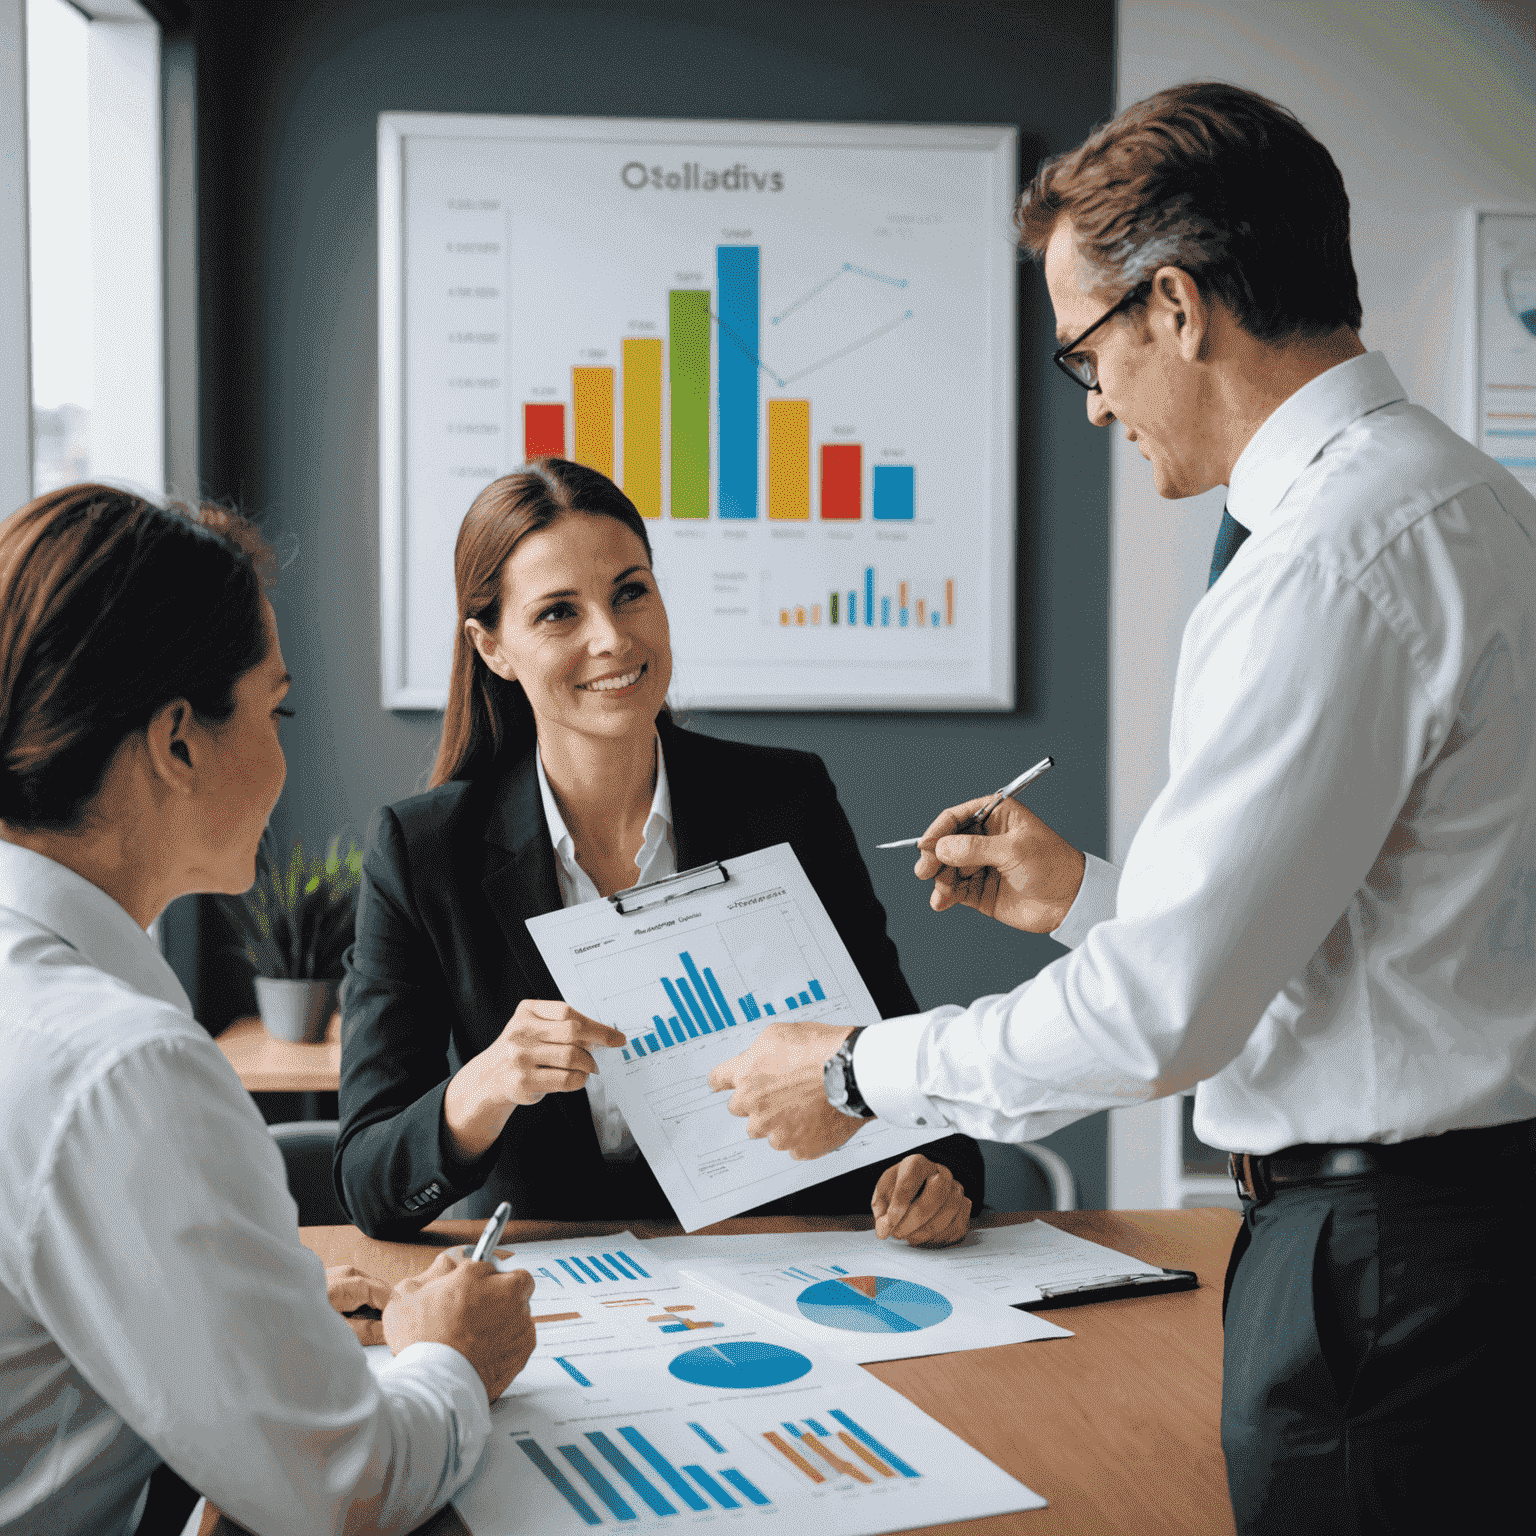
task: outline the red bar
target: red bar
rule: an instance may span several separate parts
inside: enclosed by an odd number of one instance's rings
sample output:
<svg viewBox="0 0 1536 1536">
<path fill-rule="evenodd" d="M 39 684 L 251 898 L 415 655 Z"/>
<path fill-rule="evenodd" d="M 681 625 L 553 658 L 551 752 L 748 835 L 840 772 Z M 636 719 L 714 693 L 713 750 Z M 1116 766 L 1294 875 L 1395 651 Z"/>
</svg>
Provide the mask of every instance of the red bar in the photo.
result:
<svg viewBox="0 0 1536 1536">
<path fill-rule="evenodd" d="M 544 457 L 565 457 L 565 407 L 563 403 L 524 403 L 525 455 L 526 460 Z"/>
<path fill-rule="evenodd" d="M 858 520 L 861 514 L 862 466 L 862 447 L 858 444 L 822 444 L 821 449 L 821 519 L 826 520 Z"/>
</svg>

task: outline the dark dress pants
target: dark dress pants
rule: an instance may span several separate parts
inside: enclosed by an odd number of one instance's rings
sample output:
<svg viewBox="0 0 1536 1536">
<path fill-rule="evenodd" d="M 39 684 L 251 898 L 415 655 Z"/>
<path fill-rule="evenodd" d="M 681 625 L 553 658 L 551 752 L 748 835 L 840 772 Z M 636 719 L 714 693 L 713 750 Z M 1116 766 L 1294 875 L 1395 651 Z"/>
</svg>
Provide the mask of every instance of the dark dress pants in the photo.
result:
<svg viewBox="0 0 1536 1536">
<path fill-rule="evenodd" d="M 1228 1272 L 1225 1320 L 1222 1438 L 1237 1529 L 1244 1536 L 1365 1536 L 1426 1531 L 1484 1534 L 1536 1529 L 1536 1502 L 1530 1469 L 1536 1450 L 1536 1281 L 1532 1274 L 1534 1173 L 1500 1160 L 1484 1183 L 1435 1183 L 1392 1175 L 1291 1187 L 1247 1206 Z"/>
</svg>

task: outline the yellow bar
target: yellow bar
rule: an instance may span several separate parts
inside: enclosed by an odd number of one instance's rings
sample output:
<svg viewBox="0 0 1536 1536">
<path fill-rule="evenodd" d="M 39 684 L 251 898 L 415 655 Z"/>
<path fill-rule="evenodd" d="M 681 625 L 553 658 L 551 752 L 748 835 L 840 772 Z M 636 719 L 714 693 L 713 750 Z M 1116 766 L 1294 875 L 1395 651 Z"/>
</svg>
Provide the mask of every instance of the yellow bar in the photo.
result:
<svg viewBox="0 0 1536 1536">
<path fill-rule="evenodd" d="M 622 343 L 623 434 L 623 489 L 644 518 L 660 518 L 662 509 L 662 408 L 663 344 L 661 338 L 626 338 Z"/>
<path fill-rule="evenodd" d="M 781 625 L 786 626 L 790 623 L 789 609 L 781 609 L 780 614 L 780 619 Z"/>
<path fill-rule="evenodd" d="M 614 369 L 610 367 L 574 367 L 572 371 L 574 415 L 573 460 L 612 478 L 614 471 Z"/>
<path fill-rule="evenodd" d="M 806 622 L 806 609 L 802 606 L 797 606 L 795 610 L 795 624 L 802 627 Z"/>
<path fill-rule="evenodd" d="M 768 518 L 781 520 L 808 520 L 810 516 L 810 402 L 806 400 L 768 400 L 767 405 L 768 464 Z"/>
</svg>

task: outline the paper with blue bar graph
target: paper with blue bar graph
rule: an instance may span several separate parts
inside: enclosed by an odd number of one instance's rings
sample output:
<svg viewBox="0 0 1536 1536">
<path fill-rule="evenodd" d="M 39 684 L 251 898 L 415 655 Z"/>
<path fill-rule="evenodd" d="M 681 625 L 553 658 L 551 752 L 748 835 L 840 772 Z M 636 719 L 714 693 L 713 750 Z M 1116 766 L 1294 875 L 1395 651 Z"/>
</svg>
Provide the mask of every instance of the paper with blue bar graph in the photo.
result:
<svg viewBox="0 0 1536 1536">
<path fill-rule="evenodd" d="M 679 900 L 625 917 L 606 898 L 529 919 L 527 925 L 567 1003 L 626 1033 L 628 1045 L 596 1052 L 600 1073 L 685 1229 L 691 1231 L 856 1168 L 902 1153 L 945 1134 L 945 1126 L 909 1131 L 872 1121 L 836 1152 L 812 1162 L 797 1162 L 746 1134 L 745 1122 L 727 1113 L 727 1095 L 711 1091 L 706 1080 L 713 1066 L 742 1051 L 771 1019 L 802 1016 L 832 1025 L 878 1025 L 876 1004 L 789 844 L 781 844 L 726 862 L 727 881 Z"/>
<path fill-rule="evenodd" d="M 453 1501 L 474 1536 L 547 1535 L 607 1528 L 662 1531 L 723 1513 L 767 1528 L 857 1536 L 1042 1506 L 1044 1501 L 881 1382 L 855 1367 L 829 1358 L 701 1279 L 681 1272 L 626 1233 L 592 1241 L 516 1245 L 507 1267 L 523 1267 L 536 1277 L 533 1311 L 538 1344 L 527 1366 L 492 1410 L 493 1436 L 475 1478 Z M 387 1369 L 388 1349 L 373 1350 L 375 1369 Z"/>
</svg>

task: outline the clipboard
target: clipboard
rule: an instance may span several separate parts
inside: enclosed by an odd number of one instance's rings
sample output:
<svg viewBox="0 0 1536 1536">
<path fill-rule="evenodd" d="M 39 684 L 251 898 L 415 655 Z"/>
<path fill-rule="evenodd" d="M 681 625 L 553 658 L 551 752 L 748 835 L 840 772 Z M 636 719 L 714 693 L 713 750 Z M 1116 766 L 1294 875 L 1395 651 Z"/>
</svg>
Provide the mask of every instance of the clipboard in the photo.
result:
<svg viewBox="0 0 1536 1536">
<path fill-rule="evenodd" d="M 1041 1287 L 1042 1294 L 1039 1300 L 1012 1304 L 1018 1309 L 1034 1311 L 1057 1309 L 1131 1297 L 1164 1294 L 1195 1289 L 1199 1286 L 1198 1275 L 1193 1271 L 1164 1268 L 1158 1275 L 1121 1276 L 1075 1286 Z"/>
<path fill-rule="evenodd" d="M 635 915 L 728 882 L 730 876 L 723 863 L 717 860 L 641 885 L 617 892 L 606 898 L 619 914 L 626 916 Z"/>
</svg>

